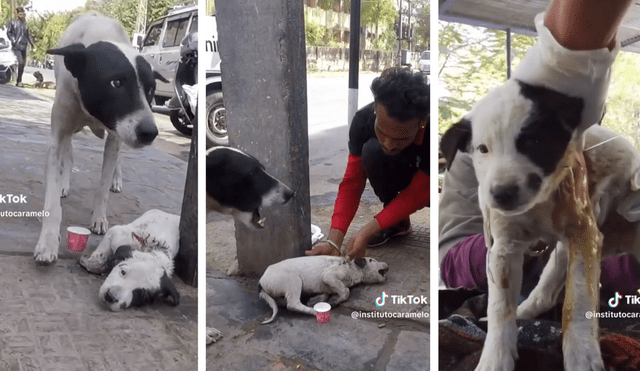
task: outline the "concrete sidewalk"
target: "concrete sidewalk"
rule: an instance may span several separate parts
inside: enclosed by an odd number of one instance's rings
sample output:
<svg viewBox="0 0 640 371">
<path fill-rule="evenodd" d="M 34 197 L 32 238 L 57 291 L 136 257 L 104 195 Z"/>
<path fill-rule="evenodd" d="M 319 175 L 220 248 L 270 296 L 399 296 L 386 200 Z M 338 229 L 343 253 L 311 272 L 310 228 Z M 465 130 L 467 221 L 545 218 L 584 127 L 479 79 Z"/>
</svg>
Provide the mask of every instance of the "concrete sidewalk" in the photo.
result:
<svg viewBox="0 0 640 371">
<path fill-rule="evenodd" d="M 348 300 L 332 310 L 330 323 L 319 325 L 313 317 L 281 308 L 274 322 L 263 326 L 259 323 L 271 317 L 271 309 L 258 295 L 258 277 L 229 277 L 225 273 L 235 258 L 234 220 L 216 215 L 211 215 L 207 227 L 207 324 L 223 332 L 224 337 L 216 343 L 207 347 L 207 371 L 240 370 L 246 371 L 289 370 L 342 371 L 376 370 L 383 371 L 423 371 L 429 369 L 429 319 L 356 319 L 360 313 L 412 313 L 429 312 L 429 305 L 392 304 L 388 301 L 381 309 L 375 305 L 375 300 L 384 291 L 389 295 L 409 295 L 429 297 L 429 209 L 422 209 L 412 216 L 413 231 L 410 235 L 393 240 L 388 245 L 368 250 L 367 255 L 388 263 L 390 267 L 386 282 L 378 285 L 361 285 L 354 287 Z M 321 227 L 324 234 L 328 231 L 335 197 L 329 190 L 337 191 L 337 185 L 321 187 L 321 177 L 334 184 L 336 180 L 323 174 L 319 175 L 312 170 L 311 178 L 317 189 L 326 193 L 312 195 L 312 223 Z M 381 205 L 368 186 L 357 214 L 344 242 L 380 210 Z M 335 167 L 344 171 L 343 163 Z"/>
<path fill-rule="evenodd" d="M 0 277 L 0 370 L 174 370 L 195 370 L 197 363 L 197 290 L 173 277 L 182 299 L 179 306 L 172 307 L 159 303 L 140 309 L 131 309 L 116 313 L 104 309 L 96 296 L 104 277 L 89 274 L 76 264 L 80 254 L 66 251 L 66 227 L 73 225 L 88 227 L 95 185 L 99 182 L 104 142 L 86 130 L 75 135 L 73 142 L 74 156 L 70 194 L 62 200 L 63 220 L 61 227 L 60 255 L 57 264 L 47 267 L 37 267 L 33 260 L 33 251 L 39 235 L 41 223 L 37 218 L 19 217 L 0 217 Z M 52 101 L 13 86 L 1 85 L 0 90 L 0 194 L 25 195 L 27 203 L 21 204 L 0 203 L 0 211 L 41 211 L 44 203 L 44 164 L 50 130 L 49 119 Z M 180 214 L 187 163 L 150 147 L 140 150 L 125 149 L 123 155 L 123 193 L 110 193 L 107 214 L 110 226 L 130 222 L 149 209 L 155 208 L 176 214 Z M 103 236 L 91 235 L 86 253 L 91 253 Z"/>
</svg>

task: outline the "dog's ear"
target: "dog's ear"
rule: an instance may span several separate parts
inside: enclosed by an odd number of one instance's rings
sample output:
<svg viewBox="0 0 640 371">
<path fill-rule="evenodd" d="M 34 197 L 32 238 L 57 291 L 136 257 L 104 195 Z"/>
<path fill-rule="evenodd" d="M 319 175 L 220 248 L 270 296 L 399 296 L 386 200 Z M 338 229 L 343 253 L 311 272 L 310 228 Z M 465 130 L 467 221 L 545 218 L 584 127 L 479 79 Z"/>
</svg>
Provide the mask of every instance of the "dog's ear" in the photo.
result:
<svg viewBox="0 0 640 371">
<path fill-rule="evenodd" d="M 154 78 L 161 81 L 165 83 L 169 83 L 170 81 L 163 76 L 163 75 L 158 72 L 154 70 L 153 73 Z"/>
<path fill-rule="evenodd" d="M 115 253 L 107 259 L 106 266 L 107 271 L 111 271 L 116 265 L 125 260 L 132 258 L 133 254 L 132 255 L 133 249 L 130 245 L 122 245 L 117 248 Z"/>
<path fill-rule="evenodd" d="M 163 298 L 171 298 L 173 306 L 177 306 L 179 303 L 180 296 L 175 286 L 171 280 L 165 272 L 160 281 L 161 285 L 161 294 Z"/>
<path fill-rule="evenodd" d="M 562 93 L 540 86 L 535 86 L 516 80 L 519 84 L 521 88 L 521 94 L 534 102 L 539 106 L 542 111 L 555 113 L 562 122 L 574 130 L 580 125 L 582 116 L 582 111 L 584 107 L 584 99 L 577 97 L 572 97 Z"/>
<path fill-rule="evenodd" d="M 78 44 L 73 44 L 60 48 L 56 48 L 48 50 L 47 49 L 47 53 L 55 55 L 60 55 L 64 57 L 64 62 L 65 66 L 71 73 L 76 79 L 80 78 L 85 68 L 86 62 L 87 49 L 84 45 L 77 43 Z"/>
<path fill-rule="evenodd" d="M 354 261 L 355 265 L 359 267 L 360 268 L 364 268 L 366 266 L 367 262 L 365 258 L 355 258 Z"/>
<path fill-rule="evenodd" d="M 449 128 L 442 137 L 440 144 L 440 148 L 447 162 L 446 169 L 449 170 L 458 150 L 466 153 L 472 137 L 471 125 L 471 121 L 464 118 Z"/>
<path fill-rule="evenodd" d="M 150 293 L 148 289 L 142 288 L 137 288 L 132 291 L 132 299 L 130 305 L 132 307 L 138 307 L 146 305 L 151 303 L 154 297 Z"/>
</svg>

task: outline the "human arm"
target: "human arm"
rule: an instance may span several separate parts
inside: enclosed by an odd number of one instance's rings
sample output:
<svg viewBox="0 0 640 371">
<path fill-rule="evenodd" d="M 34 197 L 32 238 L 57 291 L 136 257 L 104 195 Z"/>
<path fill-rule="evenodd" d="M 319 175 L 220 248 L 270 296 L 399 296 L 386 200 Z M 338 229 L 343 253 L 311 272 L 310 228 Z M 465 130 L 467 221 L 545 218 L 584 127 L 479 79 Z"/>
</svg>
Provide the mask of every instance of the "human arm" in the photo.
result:
<svg viewBox="0 0 640 371">
<path fill-rule="evenodd" d="M 588 0 L 564 1 L 554 0 L 547 11 L 544 22 L 551 33 L 559 44 L 571 50 L 593 50 L 607 47 L 610 51 L 614 49 L 617 30 L 627 10 L 631 4 L 632 0 L 612 1 Z"/>
<path fill-rule="evenodd" d="M 366 177 L 360 157 L 350 154 L 348 158 L 348 162 L 344 177 L 340 184 L 334 207 L 334 212 L 332 218 L 331 228 L 328 235 L 328 239 L 335 243 L 340 248 L 347 230 L 356 212 L 359 205 L 360 199 L 366 185 Z M 306 252 L 306 255 L 339 255 L 334 247 L 326 242 L 318 243 L 312 250 Z"/>
</svg>

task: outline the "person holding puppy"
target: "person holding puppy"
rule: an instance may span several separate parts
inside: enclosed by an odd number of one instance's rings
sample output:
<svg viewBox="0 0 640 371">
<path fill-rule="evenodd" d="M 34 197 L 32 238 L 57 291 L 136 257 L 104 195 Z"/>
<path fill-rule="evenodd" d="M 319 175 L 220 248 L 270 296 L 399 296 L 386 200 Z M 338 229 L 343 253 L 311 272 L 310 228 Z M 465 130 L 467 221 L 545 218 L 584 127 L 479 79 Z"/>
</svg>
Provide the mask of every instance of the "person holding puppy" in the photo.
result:
<svg viewBox="0 0 640 371">
<path fill-rule="evenodd" d="M 429 204 L 429 132 L 428 128 L 430 97 L 430 89 L 423 76 L 402 68 L 389 68 L 372 82 L 371 89 L 374 96 L 374 102 L 360 109 L 353 118 L 349 132 L 349 152 L 347 168 L 339 188 L 330 229 L 327 240 L 317 245 L 305 255 L 342 255 L 341 246 L 347 230 L 356 212 L 368 179 L 374 191 L 384 206 L 383 210 L 353 236 L 347 244 L 345 255 L 348 259 L 364 257 L 367 247 L 381 246 L 391 238 L 408 234 L 411 230 L 410 215 Z"/>
<path fill-rule="evenodd" d="M 7 35 L 11 42 L 14 53 L 18 61 L 17 81 L 16 84 L 17 87 L 23 87 L 22 80 L 23 71 L 26 63 L 27 47 L 27 43 L 34 47 L 33 43 L 30 37 L 28 27 L 25 20 L 26 14 L 23 7 L 16 7 L 16 18 L 9 22 L 7 29 Z"/>
<path fill-rule="evenodd" d="M 593 0 L 580 0 L 564 1 L 554 0 L 544 16 L 536 17 L 539 36 L 538 41 L 514 73 L 514 78 L 522 78 L 535 81 L 540 80 L 551 87 L 569 84 L 574 87 L 575 95 L 583 97 L 586 101 L 582 124 L 586 127 L 598 123 L 602 117 L 612 64 L 620 47 L 616 39 L 616 31 L 632 1 L 604 2 Z M 486 270 L 487 249 L 483 232 L 483 217 L 478 205 L 478 185 L 470 155 L 459 151 L 445 176 L 439 211 L 440 228 L 439 247 L 441 277 L 445 286 L 471 288 L 485 285 L 487 281 Z M 640 286 L 640 277 L 635 274 L 640 268 L 640 264 L 630 256 L 608 258 L 603 262 L 602 281 L 614 285 L 622 292 L 635 292 Z M 562 77 L 555 79 L 545 78 L 549 70 Z"/>
</svg>

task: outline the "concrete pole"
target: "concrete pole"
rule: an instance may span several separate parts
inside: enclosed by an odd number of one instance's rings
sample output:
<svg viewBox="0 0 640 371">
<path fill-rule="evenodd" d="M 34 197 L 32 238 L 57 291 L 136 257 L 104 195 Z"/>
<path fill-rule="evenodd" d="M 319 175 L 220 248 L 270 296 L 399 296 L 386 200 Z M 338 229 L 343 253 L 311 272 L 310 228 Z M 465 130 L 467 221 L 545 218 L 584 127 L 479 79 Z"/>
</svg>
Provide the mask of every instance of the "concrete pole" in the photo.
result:
<svg viewBox="0 0 640 371">
<path fill-rule="evenodd" d="M 349 64 L 348 117 L 348 124 L 350 125 L 358 107 L 359 69 L 360 32 L 361 4 L 360 0 L 352 0 L 351 3 L 350 26 Z"/>
<path fill-rule="evenodd" d="M 506 28 L 506 52 L 507 76 L 507 80 L 510 79 L 511 75 L 511 33 L 510 28 Z"/>
<path fill-rule="evenodd" d="M 178 253 L 175 259 L 175 273 L 179 277 L 187 284 L 197 287 L 198 237 L 198 158 L 197 154 L 198 140 L 197 120 L 194 120 L 193 127 L 193 132 L 190 149 L 180 221 L 179 227 L 180 245 Z"/>
<path fill-rule="evenodd" d="M 266 217 L 266 227 L 261 230 L 252 230 L 236 222 L 237 253 L 240 272 L 261 274 L 269 265 L 288 258 L 301 256 L 311 243 L 310 220 L 309 169 L 306 78 L 306 59 L 303 2 L 296 0 L 274 0 L 270 1 L 238 0 L 234 1 L 218 0 L 216 4 L 217 22 L 219 37 L 224 100 L 227 110 L 228 130 L 231 146 L 239 148 L 254 156 L 265 165 L 265 170 L 296 191 L 294 198 L 285 205 L 277 205 L 261 210 L 261 215 Z"/>
</svg>

